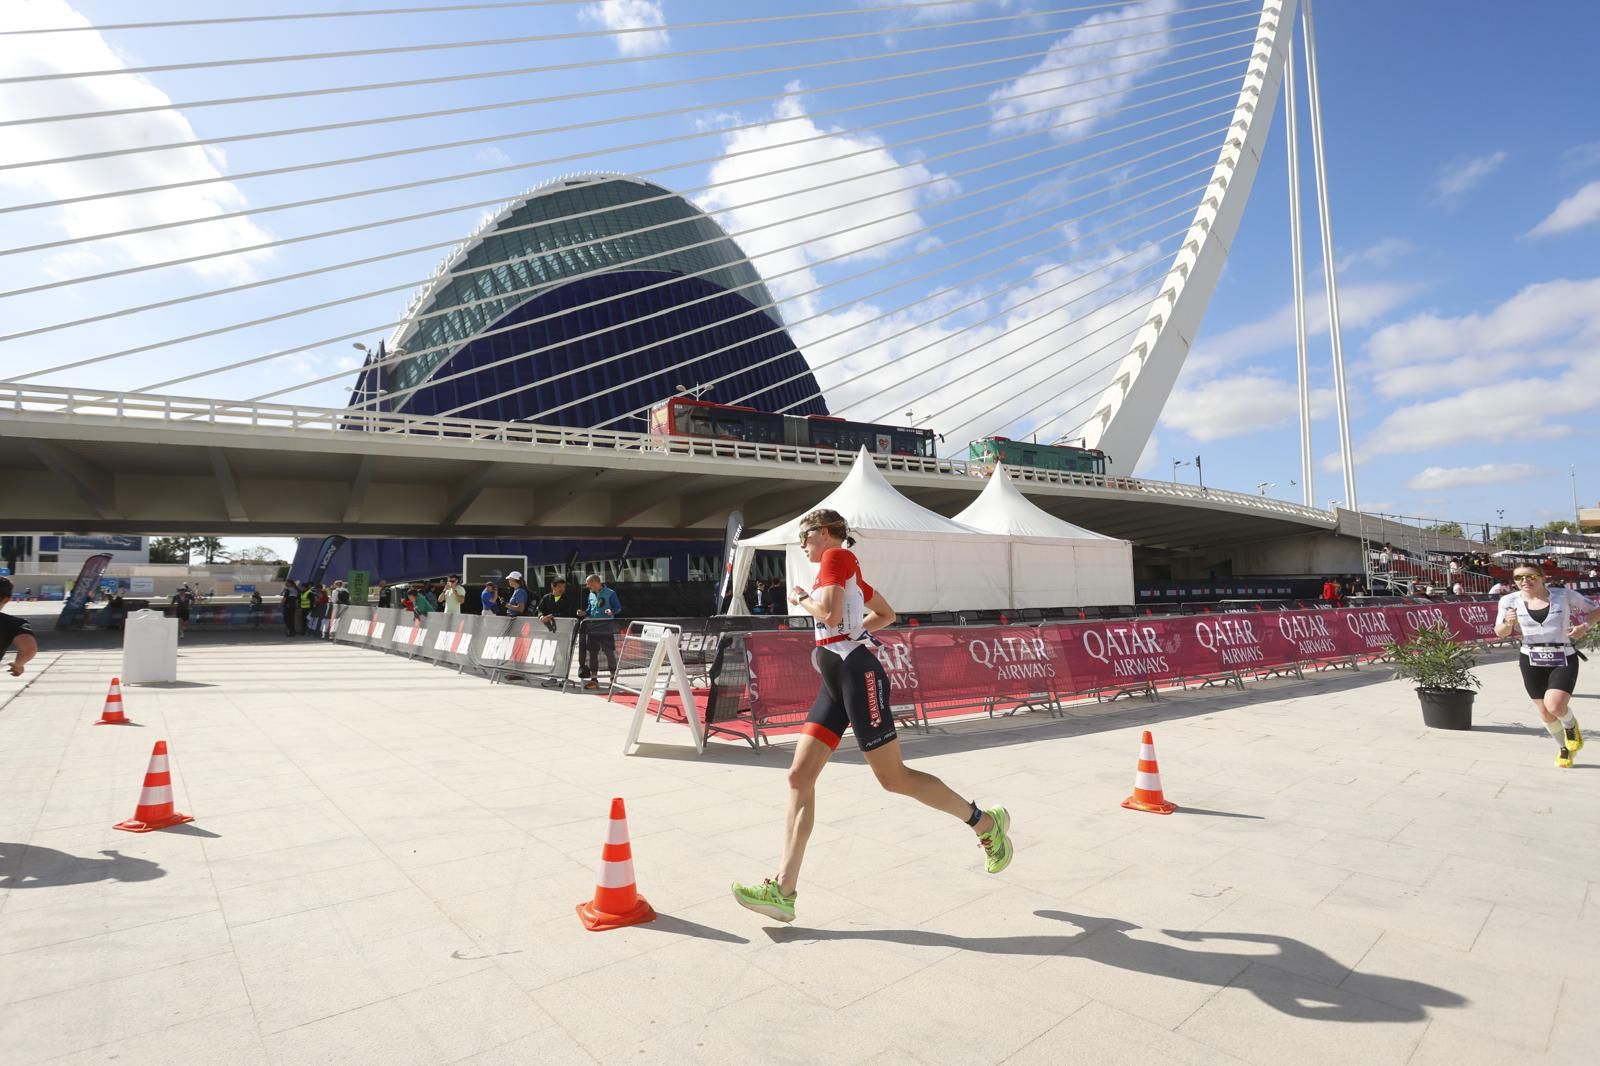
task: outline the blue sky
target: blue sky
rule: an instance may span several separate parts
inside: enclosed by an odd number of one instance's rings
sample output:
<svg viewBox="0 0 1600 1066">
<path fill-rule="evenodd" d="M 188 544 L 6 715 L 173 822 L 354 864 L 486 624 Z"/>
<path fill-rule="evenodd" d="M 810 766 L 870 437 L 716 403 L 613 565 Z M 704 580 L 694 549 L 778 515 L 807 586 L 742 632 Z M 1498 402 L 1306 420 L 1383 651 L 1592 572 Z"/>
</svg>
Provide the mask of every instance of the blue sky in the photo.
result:
<svg viewBox="0 0 1600 1066">
<path fill-rule="evenodd" d="M 1175 135 L 1136 165 L 1111 131 L 1171 107 L 1146 101 L 1182 89 L 1197 121 L 1229 107 L 1204 88 L 1246 36 L 1197 44 L 1252 20 L 1183 29 L 1251 9 L 1150 0 L 1097 12 L 1049 13 L 1072 4 L 994 0 L 914 10 L 885 0 L 874 14 L 714 30 L 694 29 L 321 62 L 240 66 L 0 88 L 0 119 L 558 63 L 590 69 L 21 128 L 20 159 L 721 75 L 825 61 L 832 65 L 425 120 L 0 173 L 0 205 L 483 137 L 497 142 L 5 216 L 6 248 L 523 163 L 513 172 L 8 257 L 10 289 L 429 211 L 431 218 L 4 299 L 8 333 L 378 255 L 380 262 L 0 342 L 5 374 L 159 344 L 42 381 L 139 388 L 290 348 L 305 351 L 163 387 L 181 395 L 254 397 L 333 375 L 282 399 L 341 405 L 357 338 L 374 343 L 404 306 L 410 289 L 493 204 L 549 178 L 584 170 L 641 171 L 718 213 L 768 277 L 837 410 L 869 419 L 907 410 L 949 436 L 947 450 L 987 431 L 1064 433 L 1103 380 L 1079 375 L 1116 359 L 1175 248 L 1193 202 L 1161 203 L 1204 182 Z M 1316 12 L 1352 428 L 1363 508 L 1491 523 L 1534 524 L 1571 514 L 1573 463 L 1582 504 L 1600 499 L 1593 420 L 1600 399 L 1600 275 L 1589 254 L 1600 226 L 1600 137 L 1586 47 L 1600 29 L 1600 13 L 1567 4 L 1562 20 L 1505 20 L 1503 4 L 1412 5 L 1324 0 Z M 1207 484 L 1299 499 L 1284 151 L 1280 114 L 1222 280 L 1140 472 L 1170 478 L 1172 459 L 1203 455 Z M 0 39 L 0 66 L 27 73 L 372 47 L 745 17 L 748 4 L 636 1 L 474 13 Z M 218 9 L 189 3 L 20 0 L 23 16 L 43 25 L 215 16 Z M 1318 504 L 1341 498 L 1326 335 L 1312 342 Z M 1040 57 L 1066 42 L 1098 62 L 1092 106 L 1041 92 Z M 616 59 L 855 31 L 853 41 L 621 64 Z M 1133 15 L 1165 28 L 1148 60 L 1089 43 L 1123 35 Z M 519 131 L 629 117 L 647 109 L 685 113 L 573 132 L 511 137 Z M 1323 320 L 1320 269 L 1309 269 L 1312 320 Z M 895 53 L 960 40 L 968 47 L 919 58 Z M 904 72 L 905 79 L 851 88 L 839 84 Z M 1313 224 L 1306 228 L 1308 268 L 1320 262 Z M 820 1 L 760 10 L 836 10 Z M 309 10 L 286 0 L 251 11 Z M 941 74 L 937 65 L 997 61 Z M 886 97 L 948 90 L 894 105 Z"/>
</svg>

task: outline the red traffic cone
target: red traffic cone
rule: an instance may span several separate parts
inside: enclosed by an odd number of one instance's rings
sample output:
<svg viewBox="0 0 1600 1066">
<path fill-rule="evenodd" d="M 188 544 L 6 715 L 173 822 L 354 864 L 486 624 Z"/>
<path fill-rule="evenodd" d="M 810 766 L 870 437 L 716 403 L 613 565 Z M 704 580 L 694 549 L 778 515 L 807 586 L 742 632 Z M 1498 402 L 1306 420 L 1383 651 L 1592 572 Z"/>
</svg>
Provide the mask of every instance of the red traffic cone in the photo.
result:
<svg viewBox="0 0 1600 1066">
<path fill-rule="evenodd" d="M 132 818 L 113 826 L 119 830 L 140 833 L 163 829 L 175 825 L 192 821 L 192 816 L 175 811 L 168 764 L 167 745 L 163 739 L 155 743 L 136 812 Z"/>
<path fill-rule="evenodd" d="M 1142 735 L 1141 750 L 1136 773 L 1136 781 L 1133 793 L 1120 805 L 1129 809 L 1161 814 L 1172 814 L 1178 806 L 1165 800 L 1160 779 L 1158 766 L 1151 732 L 1147 730 Z"/>
<path fill-rule="evenodd" d="M 126 725 L 133 724 L 124 714 L 119 677 L 114 677 L 111 681 L 104 705 L 101 719 L 95 722 L 94 725 L 109 724 L 119 724 Z"/>
<path fill-rule="evenodd" d="M 619 797 L 612 800 L 607 839 L 604 845 L 596 891 L 592 901 L 578 905 L 576 910 L 582 924 L 591 931 L 602 931 L 653 921 L 657 915 L 648 903 L 637 891 L 625 816 L 624 801 Z"/>
</svg>

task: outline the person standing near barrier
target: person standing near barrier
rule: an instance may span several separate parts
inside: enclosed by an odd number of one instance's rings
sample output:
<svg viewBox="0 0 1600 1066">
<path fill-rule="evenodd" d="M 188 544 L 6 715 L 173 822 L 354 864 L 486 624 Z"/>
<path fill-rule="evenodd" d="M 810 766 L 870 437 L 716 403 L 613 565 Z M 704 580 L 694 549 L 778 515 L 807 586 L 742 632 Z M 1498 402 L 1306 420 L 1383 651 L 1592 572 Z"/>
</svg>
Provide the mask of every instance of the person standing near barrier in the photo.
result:
<svg viewBox="0 0 1600 1066">
<path fill-rule="evenodd" d="M 514 571 L 506 576 L 511 588 L 511 592 L 505 603 L 504 611 L 510 617 L 525 617 L 529 611 L 529 595 L 521 572 Z"/>
<path fill-rule="evenodd" d="M 608 672 L 614 681 L 617 666 L 614 621 L 621 616 L 622 608 L 617 593 L 606 585 L 600 575 L 592 573 L 585 578 L 585 585 L 588 591 L 586 608 L 578 614 L 595 622 L 589 629 L 587 645 L 584 654 L 584 665 L 588 673 L 584 688 L 590 690 L 599 689 L 598 674 L 600 657 L 604 655 Z"/>
<path fill-rule="evenodd" d="M 454 615 L 462 613 L 462 607 L 466 597 L 465 590 L 461 583 L 459 574 L 450 574 L 447 579 L 445 587 L 441 591 L 440 596 L 441 608 L 446 615 Z"/>
<path fill-rule="evenodd" d="M 252 590 L 249 602 L 249 615 L 253 629 L 259 629 L 264 613 L 263 599 L 258 591 Z"/>
<path fill-rule="evenodd" d="M 14 591 L 14 583 L 7 577 L 0 577 L 0 658 L 14 644 L 16 653 L 8 668 L 10 676 L 22 677 L 27 663 L 38 654 L 38 645 L 29 620 L 5 614 L 4 609 L 11 601 Z"/>
<path fill-rule="evenodd" d="M 489 616 L 502 614 L 503 610 L 500 600 L 497 586 L 491 581 L 486 581 L 480 595 L 480 608 L 483 615 Z"/>
<path fill-rule="evenodd" d="M 284 625 L 287 635 L 294 636 L 296 631 L 295 618 L 299 601 L 299 592 L 293 579 L 287 579 L 281 594 L 281 601 Z"/>
<path fill-rule="evenodd" d="M 878 643 L 873 633 L 895 622 L 896 614 L 881 593 L 867 584 L 851 548 L 854 542 L 844 517 L 835 511 L 820 508 L 801 519 L 800 542 L 808 560 L 820 567 L 811 591 L 796 585 L 788 601 L 814 618 L 815 647 L 812 654 L 822 685 L 797 744 L 789 772 L 789 793 L 781 864 L 776 876 L 754 886 L 735 883 L 731 889 L 739 905 L 782 922 L 794 921 L 799 872 L 815 820 L 816 782 L 847 726 L 852 730 L 865 759 L 884 790 L 909 797 L 961 820 L 972 828 L 985 855 L 986 872 L 997 875 L 1008 866 L 1013 856 L 1009 814 L 1003 806 L 984 810 L 957 794 L 936 776 L 906 767 L 896 734 L 888 676 L 868 645 Z"/>
<path fill-rule="evenodd" d="M 552 581 L 549 591 L 541 599 L 537 609 L 537 613 L 541 621 L 552 632 L 556 630 L 555 620 L 559 618 L 577 619 L 581 609 L 578 595 L 569 593 L 565 578 L 558 577 Z"/>
<path fill-rule="evenodd" d="M 194 594 L 187 584 L 183 584 L 171 598 L 175 616 L 179 623 L 179 637 L 185 635 L 194 599 Z"/>
<path fill-rule="evenodd" d="M 1519 663 L 1524 686 L 1546 728 L 1558 742 L 1557 766 L 1572 767 L 1574 754 L 1583 747 L 1584 739 L 1569 704 L 1578 677 L 1580 656 L 1573 643 L 1586 637 L 1592 624 L 1583 620 L 1600 608 L 1574 589 L 1550 588 L 1541 569 L 1527 565 L 1517 567 L 1512 576 L 1520 590 L 1501 597 L 1494 632 L 1502 638 L 1520 634 L 1521 644 Z"/>
</svg>

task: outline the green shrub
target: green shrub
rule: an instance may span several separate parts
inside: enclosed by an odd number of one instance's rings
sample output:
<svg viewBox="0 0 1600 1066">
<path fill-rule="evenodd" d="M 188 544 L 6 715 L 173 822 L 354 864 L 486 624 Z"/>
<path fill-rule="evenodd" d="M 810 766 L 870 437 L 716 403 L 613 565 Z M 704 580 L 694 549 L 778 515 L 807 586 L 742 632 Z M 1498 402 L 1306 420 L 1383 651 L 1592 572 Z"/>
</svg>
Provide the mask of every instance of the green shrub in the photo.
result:
<svg viewBox="0 0 1600 1066">
<path fill-rule="evenodd" d="M 1419 689 L 1478 689 L 1482 684 L 1471 671 L 1477 664 L 1477 650 L 1473 645 L 1454 642 L 1446 626 L 1423 627 L 1410 640 L 1390 644 L 1386 650 L 1392 661 L 1393 677 L 1410 681 Z"/>
</svg>

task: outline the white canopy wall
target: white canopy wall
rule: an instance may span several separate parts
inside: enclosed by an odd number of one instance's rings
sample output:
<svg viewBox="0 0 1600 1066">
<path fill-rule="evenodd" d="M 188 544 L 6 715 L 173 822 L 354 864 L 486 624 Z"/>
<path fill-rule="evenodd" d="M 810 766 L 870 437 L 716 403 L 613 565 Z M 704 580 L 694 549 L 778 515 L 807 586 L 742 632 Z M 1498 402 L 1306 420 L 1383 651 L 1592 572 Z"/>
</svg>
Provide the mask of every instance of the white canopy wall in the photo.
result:
<svg viewBox="0 0 1600 1066">
<path fill-rule="evenodd" d="M 976 531 L 910 501 L 887 482 L 864 448 L 842 483 L 812 509 L 827 508 L 839 512 L 849 524 L 856 539 L 854 549 L 869 584 L 882 588 L 886 598 L 900 612 L 1009 608 L 1012 598 L 1010 552 L 1007 539 Z M 806 559 L 798 541 L 801 515 L 768 532 L 739 541 L 734 556 L 730 614 L 748 614 L 742 595 L 756 550 L 785 550 L 787 586 L 811 587 L 817 568 Z"/>
<path fill-rule="evenodd" d="M 1116 605 L 1135 603 L 1131 543 L 1087 530 L 1047 513 L 1021 494 L 1003 464 L 998 465 L 981 495 L 953 519 L 965 526 L 1007 538 L 1010 549 L 1011 584 L 1014 590 L 1011 607 L 1040 607 Z"/>
</svg>

